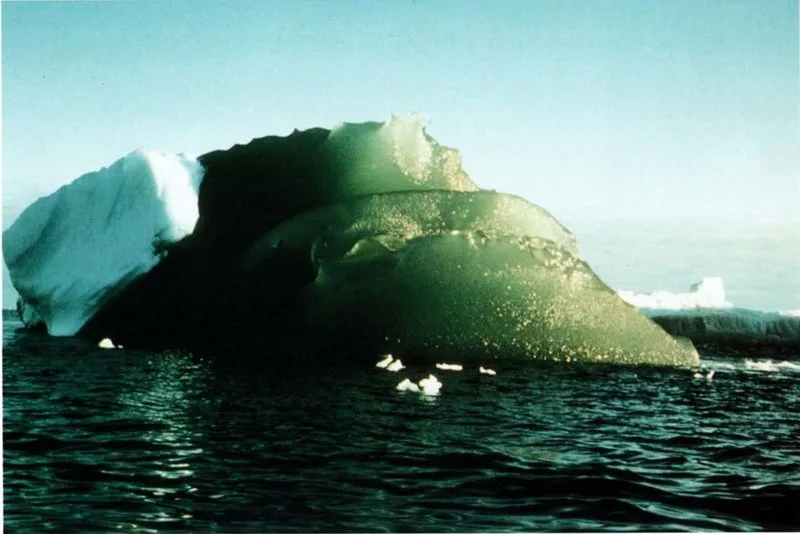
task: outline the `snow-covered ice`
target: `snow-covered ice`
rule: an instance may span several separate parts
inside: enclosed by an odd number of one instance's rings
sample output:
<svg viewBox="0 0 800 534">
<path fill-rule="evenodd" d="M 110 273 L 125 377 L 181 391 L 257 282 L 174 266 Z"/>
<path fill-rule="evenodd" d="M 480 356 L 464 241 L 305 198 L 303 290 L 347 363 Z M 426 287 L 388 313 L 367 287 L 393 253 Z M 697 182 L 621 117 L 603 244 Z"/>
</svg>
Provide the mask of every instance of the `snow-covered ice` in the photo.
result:
<svg viewBox="0 0 800 534">
<path fill-rule="evenodd" d="M 108 167 L 82 176 L 29 206 L 3 235 L 3 253 L 13 283 L 30 317 L 40 316 L 52 336 L 74 335 L 98 310 L 101 306 L 139 276 L 153 268 L 165 254 L 164 246 L 177 241 L 193 231 L 198 215 L 198 191 L 203 175 L 202 165 L 194 158 L 148 150 L 136 150 Z"/>
</svg>

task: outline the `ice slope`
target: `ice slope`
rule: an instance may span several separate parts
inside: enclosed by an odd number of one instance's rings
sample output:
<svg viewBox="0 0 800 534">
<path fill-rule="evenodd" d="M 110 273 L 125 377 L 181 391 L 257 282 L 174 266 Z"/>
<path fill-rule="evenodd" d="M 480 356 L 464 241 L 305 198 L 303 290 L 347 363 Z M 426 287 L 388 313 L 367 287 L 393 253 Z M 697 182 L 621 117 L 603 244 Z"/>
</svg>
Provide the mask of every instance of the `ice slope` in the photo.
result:
<svg viewBox="0 0 800 534">
<path fill-rule="evenodd" d="M 202 167 L 195 158 L 137 149 L 108 167 L 85 175 L 29 206 L 3 235 L 3 253 L 13 283 L 23 302 L 20 307 L 30 321 L 40 316 L 52 336 L 74 335 L 98 309 L 134 279 L 147 272 L 166 255 L 165 246 L 175 242 L 192 232 L 198 218 L 198 193 L 203 174 Z"/>
<path fill-rule="evenodd" d="M 353 350 L 364 347 L 366 352 L 402 354 L 404 362 L 420 358 L 450 358 L 483 363 L 495 359 L 541 362 L 692 366 L 699 361 L 691 343 L 679 342 L 618 297 L 579 257 L 573 235 L 544 210 L 518 197 L 495 192 L 427 191 L 403 191 L 358 197 L 303 213 L 279 225 L 251 247 L 238 278 L 248 290 L 240 308 L 263 318 L 258 324 L 274 324 L 277 315 L 283 323 L 275 329 L 294 332 L 299 339 L 324 339 L 324 350 L 337 346 Z M 276 313 L 273 307 L 286 298 L 286 288 L 295 285 L 296 289 L 286 301 L 285 313 Z M 296 272 L 309 272 L 305 280 L 297 277 Z M 286 271 L 286 264 L 297 268 Z"/>
<path fill-rule="evenodd" d="M 643 313 L 674 335 L 685 336 L 697 343 L 713 343 L 730 346 L 743 346 L 764 345 L 779 346 L 800 351 L 800 313 L 796 310 L 769 312 L 739 308 L 727 301 L 723 280 L 718 277 L 706 277 L 702 281 L 692 285 L 688 293 L 674 293 L 666 291 L 657 291 L 647 294 L 619 291 L 619 295 L 626 301 L 640 308 Z"/>
</svg>

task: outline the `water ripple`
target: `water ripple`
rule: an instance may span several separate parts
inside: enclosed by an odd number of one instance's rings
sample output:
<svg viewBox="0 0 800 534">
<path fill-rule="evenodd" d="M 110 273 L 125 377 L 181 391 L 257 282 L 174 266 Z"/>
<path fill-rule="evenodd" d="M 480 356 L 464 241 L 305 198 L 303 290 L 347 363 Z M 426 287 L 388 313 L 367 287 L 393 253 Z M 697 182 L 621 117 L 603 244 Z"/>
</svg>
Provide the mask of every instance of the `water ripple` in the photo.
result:
<svg viewBox="0 0 800 534">
<path fill-rule="evenodd" d="M 269 368 L 172 352 L 100 351 L 77 340 L 57 340 L 4 330 L 4 449 L 5 521 L 10 530 L 74 532 L 97 531 L 412 531 L 594 531 L 783 530 L 800 528 L 800 447 L 797 439 L 800 391 L 800 375 L 790 369 L 752 373 L 742 362 L 709 360 L 719 371 L 712 383 L 698 384 L 689 373 L 670 370 L 517 368 L 498 366 L 492 379 L 470 372 L 440 374 L 443 394 L 432 402 L 393 389 L 403 377 L 425 376 L 434 370 L 410 366 L 402 376 L 367 368 Z"/>
</svg>

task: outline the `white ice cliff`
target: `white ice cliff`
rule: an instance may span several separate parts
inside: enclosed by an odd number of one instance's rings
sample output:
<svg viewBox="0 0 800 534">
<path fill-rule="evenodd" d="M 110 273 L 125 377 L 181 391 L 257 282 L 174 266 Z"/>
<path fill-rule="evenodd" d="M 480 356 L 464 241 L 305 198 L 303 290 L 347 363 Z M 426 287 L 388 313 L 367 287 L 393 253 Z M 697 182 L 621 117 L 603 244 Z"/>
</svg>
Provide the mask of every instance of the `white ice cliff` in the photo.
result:
<svg viewBox="0 0 800 534">
<path fill-rule="evenodd" d="M 177 241 L 191 233 L 198 218 L 198 191 L 203 174 L 201 164 L 194 158 L 138 149 L 106 168 L 85 175 L 29 206 L 3 235 L 3 252 L 13 283 L 23 302 L 21 306 L 29 320 L 42 319 L 50 335 L 61 336 L 75 335 L 99 308 L 132 280 L 155 266 L 165 254 L 164 246 Z"/>
</svg>

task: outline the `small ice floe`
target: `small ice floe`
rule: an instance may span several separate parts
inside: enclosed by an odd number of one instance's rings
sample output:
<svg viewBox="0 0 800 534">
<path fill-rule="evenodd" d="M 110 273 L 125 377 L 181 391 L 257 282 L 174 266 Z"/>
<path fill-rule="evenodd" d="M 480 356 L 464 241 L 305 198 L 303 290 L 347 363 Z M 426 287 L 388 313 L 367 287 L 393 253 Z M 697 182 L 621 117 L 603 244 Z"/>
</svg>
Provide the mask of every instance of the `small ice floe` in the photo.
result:
<svg viewBox="0 0 800 534">
<path fill-rule="evenodd" d="M 104 338 L 98 343 L 98 347 L 100 348 L 107 349 L 112 349 L 116 348 L 116 347 L 113 342 L 110 338 Z"/>
<path fill-rule="evenodd" d="M 420 390 L 419 386 L 411 381 L 407 378 L 397 384 L 396 389 L 399 391 L 406 391 L 419 392 Z"/>
<path fill-rule="evenodd" d="M 462 371 L 463 370 L 463 366 L 459 364 L 437 363 L 436 364 L 436 368 L 442 370 L 458 371 Z"/>
<path fill-rule="evenodd" d="M 715 373 L 714 369 L 707 372 L 709 373 L 703 374 L 703 372 L 695 372 L 693 376 L 694 379 L 701 379 L 712 380 Z"/>
<path fill-rule="evenodd" d="M 481 374 L 496 375 L 496 373 L 494 370 L 487 368 L 482 367 L 484 366 L 480 366 L 479 371 Z"/>
<path fill-rule="evenodd" d="M 378 362 L 377 362 L 375 366 L 379 368 L 385 368 L 393 361 L 393 357 L 391 354 L 387 354 L 385 358 Z"/>
<path fill-rule="evenodd" d="M 390 363 L 386 368 L 387 370 L 393 372 L 397 372 L 405 368 L 400 359 L 399 358 Z"/>
<path fill-rule="evenodd" d="M 442 384 L 435 376 L 431 374 L 426 378 L 424 378 L 419 381 L 419 385 L 424 395 L 434 396 L 439 394 Z"/>
</svg>

